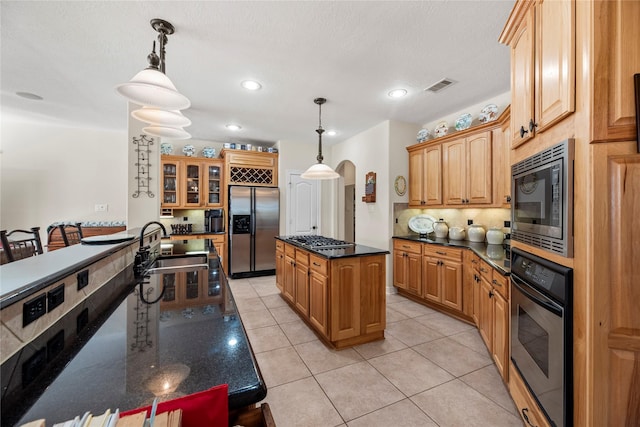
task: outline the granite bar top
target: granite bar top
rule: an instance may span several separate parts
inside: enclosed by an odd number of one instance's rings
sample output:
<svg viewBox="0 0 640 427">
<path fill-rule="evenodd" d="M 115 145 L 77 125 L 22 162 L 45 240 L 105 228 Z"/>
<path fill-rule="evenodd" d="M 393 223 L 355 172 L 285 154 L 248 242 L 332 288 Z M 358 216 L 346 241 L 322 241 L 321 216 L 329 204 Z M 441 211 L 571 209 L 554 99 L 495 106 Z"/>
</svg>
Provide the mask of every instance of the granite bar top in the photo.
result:
<svg viewBox="0 0 640 427">
<path fill-rule="evenodd" d="M 129 230 L 117 233 L 108 236 L 130 237 L 131 239 L 122 243 L 98 245 L 92 245 L 78 244 L 6 264 L 0 265 L 0 309 L 3 309 L 36 293 L 59 280 L 96 262 L 109 256 L 127 246 L 139 241 L 140 228 Z M 148 234 L 157 230 L 149 229 Z"/>
<path fill-rule="evenodd" d="M 34 341 L 31 349 L 50 349 L 56 337 L 64 336 L 64 340 L 78 338 L 71 344 L 64 344 L 64 348 L 48 366 L 58 367 L 60 371 L 39 373 L 26 389 L 40 388 L 40 394 L 10 402 L 15 396 L 3 395 L 2 425 L 20 424 L 45 417 L 48 425 L 70 419 L 85 412 L 102 413 L 106 408 L 126 410 L 151 404 L 155 397 L 162 401 L 208 389 L 219 384 L 229 384 L 229 409 L 238 409 L 262 400 L 266 395 L 267 389 L 260 372 L 226 278 L 214 249 L 201 240 L 202 252 L 209 253 L 209 268 L 174 274 L 152 274 L 142 283 L 109 283 L 89 297 L 86 302 L 57 323 L 38 341 Z M 18 357 L 2 365 L 2 373 L 13 371 L 18 382 L 26 366 L 34 366 L 33 356 Z M 80 332 L 76 331 L 78 318 L 86 307 L 89 311 L 90 322 Z M 95 313 L 90 310 L 106 302 L 106 307 Z M 192 241 L 189 250 L 194 250 Z"/>
<path fill-rule="evenodd" d="M 315 248 L 307 246 L 291 240 L 284 236 L 277 236 L 276 239 L 308 251 L 319 256 L 329 259 L 370 256 L 373 255 L 382 255 L 391 254 L 388 250 L 379 249 L 363 245 L 357 244 L 342 248 Z"/>
<path fill-rule="evenodd" d="M 510 260 L 507 256 L 506 251 L 502 245 L 489 245 L 483 242 L 478 243 L 464 240 L 451 240 L 444 238 L 437 238 L 433 236 L 421 237 L 417 234 L 402 236 L 394 236 L 393 239 L 399 239 L 455 247 L 471 249 L 483 260 L 489 264 L 503 275 L 510 275 L 511 270 L 510 265 Z"/>
</svg>

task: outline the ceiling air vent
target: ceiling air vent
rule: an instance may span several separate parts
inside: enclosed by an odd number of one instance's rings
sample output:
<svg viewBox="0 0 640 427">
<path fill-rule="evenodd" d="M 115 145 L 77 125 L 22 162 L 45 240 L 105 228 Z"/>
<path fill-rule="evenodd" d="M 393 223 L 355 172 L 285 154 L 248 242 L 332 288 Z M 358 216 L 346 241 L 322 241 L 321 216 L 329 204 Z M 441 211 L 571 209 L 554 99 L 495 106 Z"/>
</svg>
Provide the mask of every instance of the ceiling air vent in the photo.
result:
<svg viewBox="0 0 640 427">
<path fill-rule="evenodd" d="M 445 88 L 455 83 L 455 81 L 451 79 L 447 78 L 443 78 L 443 79 L 437 82 L 424 90 L 426 91 L 430 91 L 435 93 L 440 91 Z"/>
</svg>

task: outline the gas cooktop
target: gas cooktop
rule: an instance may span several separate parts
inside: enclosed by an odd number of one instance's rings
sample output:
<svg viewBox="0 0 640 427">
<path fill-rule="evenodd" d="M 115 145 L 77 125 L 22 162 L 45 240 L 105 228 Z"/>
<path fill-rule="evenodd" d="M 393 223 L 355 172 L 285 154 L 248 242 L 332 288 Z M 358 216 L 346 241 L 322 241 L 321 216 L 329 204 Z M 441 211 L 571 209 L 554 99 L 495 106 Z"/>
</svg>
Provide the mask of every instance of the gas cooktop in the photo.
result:
<svg viewBox="0 0 640 427">
<path fill-rule="evenodd" d="M 310 248 L 317 249 L 325 249 L 344 248 L 351 247 L 355 245 L 355 243 L 345 241 L 326 237 L 322 236 L 312 235 L 300 235 L 296 236 L 290 236 L 285 239 L 291 241 Z"/>
</svg>

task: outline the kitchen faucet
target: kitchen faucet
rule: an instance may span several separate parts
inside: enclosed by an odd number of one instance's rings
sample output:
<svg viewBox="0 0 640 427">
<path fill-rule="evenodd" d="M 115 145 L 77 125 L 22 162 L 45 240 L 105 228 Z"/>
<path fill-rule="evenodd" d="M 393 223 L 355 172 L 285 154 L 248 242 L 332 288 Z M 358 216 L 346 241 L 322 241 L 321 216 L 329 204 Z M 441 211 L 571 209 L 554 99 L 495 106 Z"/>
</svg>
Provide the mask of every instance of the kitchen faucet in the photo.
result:
<svg viewBox="0 0 640 427">
<path fill-rule="evenodd" d="M 160 226 L 163 232 L 163 237 L 169 237 L 166 230 L 165 226 L 161 223 L 157 221 L 150 221 L 143 226 L 140 233 L 140 246 L 138 251 L 135 256 L 134 261 L 134 272 L 136 276 L 140 276 L 148 265 L 150 260 L 150 246 L 144 246 L 144 234 L 146 230 L 149 226 L 154 224 Z"/>
</svg>

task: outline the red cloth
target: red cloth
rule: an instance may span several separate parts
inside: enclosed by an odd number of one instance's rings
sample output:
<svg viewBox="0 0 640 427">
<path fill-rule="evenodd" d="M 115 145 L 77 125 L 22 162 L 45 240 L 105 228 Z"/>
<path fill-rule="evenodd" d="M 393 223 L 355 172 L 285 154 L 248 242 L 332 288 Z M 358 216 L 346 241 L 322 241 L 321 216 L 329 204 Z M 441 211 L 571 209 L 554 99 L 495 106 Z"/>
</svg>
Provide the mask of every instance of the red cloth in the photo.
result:
<svg viewBox="0 0 640 427">
<path fill-rule="evenodd" d="M 213 388 L 171 400 L 159 403 L 158 404 L 156 413 L 158 414 L 178 409 L 182 409 L 182 427 L 228 427 L 228 384 L 222 384 Z M 132 415 L 139 412 L 146 411 L 149 418 L 152 406 L 148 406 L 130 410 L 125 412 L 121 412 L 120 416 Z"/>
</svg>

